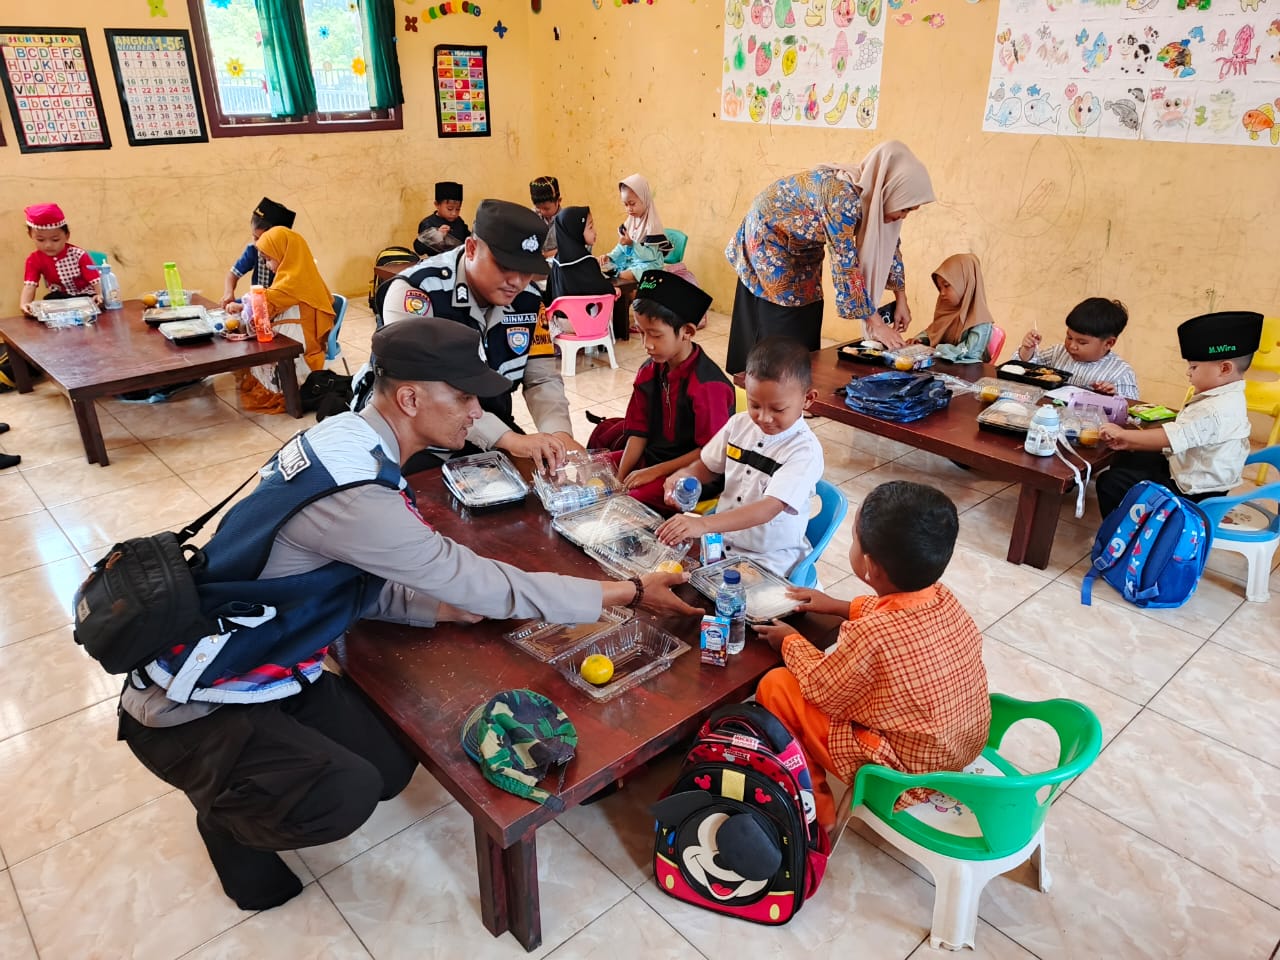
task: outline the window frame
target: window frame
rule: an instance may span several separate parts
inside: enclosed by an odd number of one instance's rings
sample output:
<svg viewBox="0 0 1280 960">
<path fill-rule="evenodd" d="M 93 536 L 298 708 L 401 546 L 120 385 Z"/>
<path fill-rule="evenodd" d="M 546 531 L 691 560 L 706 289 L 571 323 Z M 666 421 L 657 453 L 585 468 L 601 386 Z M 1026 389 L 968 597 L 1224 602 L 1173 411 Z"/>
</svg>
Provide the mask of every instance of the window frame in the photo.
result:
<svg viewBox="0 0 1280 960">
<path fill-rule="evenodd" d="M 222 109 L 205 18 L 205 0 L 187 0 L 194 49 L 208 122 L 209 135 L 214 138 L 230 138 L 252 136 L 392 130 L 403 129 L 403 112 L 397 108 L 371 108 L 369 112 L 341 113 L 314 113 L 295 118 L 282 118 L 265 115 L 227 115 Z"/>
</svg>

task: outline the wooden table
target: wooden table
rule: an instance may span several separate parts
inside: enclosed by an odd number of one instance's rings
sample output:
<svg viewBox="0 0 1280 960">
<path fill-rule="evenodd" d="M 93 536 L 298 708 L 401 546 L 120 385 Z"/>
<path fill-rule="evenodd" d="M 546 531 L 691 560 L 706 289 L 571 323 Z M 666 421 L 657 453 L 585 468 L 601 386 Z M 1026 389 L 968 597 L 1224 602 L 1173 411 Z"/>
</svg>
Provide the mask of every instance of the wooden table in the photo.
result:
<svg viewBox="0 0 1280 960">
<path fill-rule="evenodd" d="M 720 704 L 741 701 L 753 692 L 758 679 L 781 660 L 760 637 L 749 637 L 745 650 L 723 668 L 701 665 L 697 647 L 700 620 L 691 617 L 664 619 L 662 626 L 695 648 L 677 658 L 669 670 L 601 705 L 566 682 L 555 670 L 500 638 L 514 626 L 511 621 L 439 626 L 430 630 L 377 622 L 360 622 L 331 650 L 348 675 L 405 736 L 422 763 L 474 819 L 482 923 L 495 937 L 509 930 L 528 951 L 541 944 L 535 832 L 555 819 L 555 811 L 492 786 L 460 747 L 461 726 L 473 708 L 503 689 L 528 687 L 547 696 L 566 711 L 578 731 L 579 743 L 559 796 L 569 809 L 665 750 L 689 742 L 704 717 Z M 595 562 L 552 530 L 549 518 L 534 494 L 522 505 L 476 515 L 457 505 L 444 489 L 438 471 L 412 476 L 420 511 L 437 530 L 479 551 L 527 569 L 550 571 L 599 579 L 606 576 Z M 805 616 L 792 622 L 824 647 L 838 628 L 839 618 Z M 689 602 L 711 608 L 691 587 L 680 589 Z"/>
<path fill-rule="evenodd" d="M 138 300 L 127 300 L 122 308 L 101 313 L 95 323 L 79 327 L 55 328 L 25 316 L 0 319 L 0 335 L 8 345 L 16 387 L 21 394 L 32 391 L 30 366 L 38 367 L 70 398 L 88 461 L 105 467 L 109 463 L 94 401 L 100 397 L 195 380 L 218 373 L 270 363 L 277 366 L 288 413 L 296 418 L 303 414 L 293 359 L 303 353 L 303 345 L 280 334 L 266 344 L 255 340 L 233 341 L 215 336 L 209 343 L 178 347 L 142 320 L 143 304 Z M 199 296 L 195 299 L 208 308 L 217 305 Z"/>
<path fill-rule="evenodd" d="M 1075 487 L 1075 476 L 1058 457 L 1036 457 L 1023 452 L 1023 437 L 980 429 L 976 417 L 985 405 L 972 394 L 955 395 L 948 408 L 913 423 L 899 424 L 863 415 L 850 409 L 837 389 L 844 387 L 852 377 L 881 372 L 886 368 L 839 359 L 836 346 L 813 353 L 812 369 L 818 398 L 809 409 L 816 416 L 826 417 L 951 459 L 1001 480 L 1018 483 L 1020 490 L 1007 557 L 1011 563 L 1025 563 L 1042 569 L 1047 566 L 1064 497 Z M 946 373 L 971 381 L 996 374 L 991 364 L 952 364 L 939 361 L 930 372 Z M 1076 448 L 1092 465 L 1095 473 L 1115 456 L 1109 448 Z"/>
</svg>

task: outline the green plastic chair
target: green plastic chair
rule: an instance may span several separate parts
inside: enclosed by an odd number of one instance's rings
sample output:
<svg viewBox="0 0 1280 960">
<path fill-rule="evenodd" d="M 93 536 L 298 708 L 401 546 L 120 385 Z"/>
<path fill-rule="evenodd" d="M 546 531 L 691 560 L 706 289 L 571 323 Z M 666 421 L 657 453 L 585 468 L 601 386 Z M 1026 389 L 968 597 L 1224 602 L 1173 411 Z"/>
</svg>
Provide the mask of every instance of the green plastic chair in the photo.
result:
<svg viewBox="0 0 1280 960">
<path fill-rule="evenodd" d="M 854 781 L 851 812 L 886 841 L 923 864 L 934 878 L 936 889 L 930 943 L 934 949 L 958 949 L 974 946 L 979 899 L 987 881 L 1031 859 L 1038 866 L 1040 891 L 1048 891 L 1050 880 L 1045 861 L 1044 821 L 1049 808 L 1067 782 L 1085 771 L 1098 756 L 1102 741 L 1101 725 L 1094 713 L 1081 703 L 1063 698 L 1031 703 L 993 692 L 991 696 L 992 719 L 987 748 L 965 771 L 907 774 L 878 765 L 861 766 Z M 997 752 L 1008 729 L 1021 720 L 1039 720 L 1049 725 L 1059 737 L 1059 766 L 1041 773 L 1023 774 Z M 929 801 L 895 812 L 894 805 L 905 789 L 924 788 L 936 794 Z"/>
<path fill-rule="evenodd" d="M 687 234 L 679 230 L 671 228 L 665 228 L 665 233 L 673 248 L 664 258 L 665 264 L 673 264 L 680 263 L 683 259 L 688 240 Z"/>
</svg>

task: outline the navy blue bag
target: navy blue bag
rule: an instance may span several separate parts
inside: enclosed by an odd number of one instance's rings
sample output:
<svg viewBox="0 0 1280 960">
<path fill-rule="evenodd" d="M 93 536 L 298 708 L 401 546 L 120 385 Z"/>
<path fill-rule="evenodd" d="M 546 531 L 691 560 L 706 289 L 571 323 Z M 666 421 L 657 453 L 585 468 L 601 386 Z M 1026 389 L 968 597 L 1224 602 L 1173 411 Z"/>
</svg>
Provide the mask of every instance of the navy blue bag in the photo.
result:
<svg viewBox="0 0 1280 960">
<path fill-rule="evenodd" d="M 854 377 L 845 388 L 846 403 L 852 410 L 870 416 L 894 422 L 905 423 L 921 419 L 948 406 L 952 396 L 941 380 L 927 373 L 889 371 L 862 377 Z"/>
</svg>

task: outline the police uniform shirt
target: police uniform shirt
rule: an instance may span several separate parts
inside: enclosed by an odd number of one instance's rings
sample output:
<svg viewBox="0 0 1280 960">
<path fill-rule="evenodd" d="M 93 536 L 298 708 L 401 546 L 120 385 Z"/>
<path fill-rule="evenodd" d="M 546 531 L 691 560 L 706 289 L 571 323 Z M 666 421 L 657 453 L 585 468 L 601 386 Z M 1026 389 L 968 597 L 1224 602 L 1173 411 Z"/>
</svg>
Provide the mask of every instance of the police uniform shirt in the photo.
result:
<svg viewBox="0 0 1280 960">
<path fill-rule="evenodd" d="M 491 367 L 521 385 L 524 400 L 537 431 L 542 433 L 573 432 L 559 361 L 544 318 L 530 340 L 510 344 L 513 360 L 496 364 L 493 358 L 481 355 Z M 494 327 L 504 326 L 504 318 L 515 316 L 518 308 L 496 305 L 482 308 L 472 295 L 464 275 L 465 248 L 459 248 L 412 265 L 388 284 L 382 308 L 383 323 L 391 323 L 409 316 L 433 316 L 430 296 L 410 284 L 405 277 L 430 266 L 446 269 L 449 275 L 443 282 L 452 295 L 452 306 L 467 312 L 481 333 L 482 349 Z M 481 449 L 490 450 L 510 428 L 500 417 L 487 411 L 470 429 L 467 439 Z M 520 295 L 530 294 L 541 302 L 541 294 L 531 283 Z M 524 341 L 526 336 L 524 327 L 509 332 L 508 340 L 515 336 Z"/>
<path fill-rule="evenodd" d="M 767 496 L 783 502 L 783 510 L 766 524 L 724 534 L 725 550 L 735 556 L 747 556 L 784 578 L 809 549 L 805 534 L 809 518 L 809 504 L 825 468 L 822 447 L 803 417 L 781 434 L 767 435 L 751 420 L 749 413 L 736 413 L 702 450 L 702 463 L 711 471 L 726 477 L 718 508 L 719 512 L 755 503 Z"/>
</svg>

